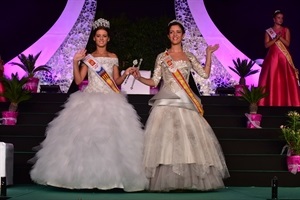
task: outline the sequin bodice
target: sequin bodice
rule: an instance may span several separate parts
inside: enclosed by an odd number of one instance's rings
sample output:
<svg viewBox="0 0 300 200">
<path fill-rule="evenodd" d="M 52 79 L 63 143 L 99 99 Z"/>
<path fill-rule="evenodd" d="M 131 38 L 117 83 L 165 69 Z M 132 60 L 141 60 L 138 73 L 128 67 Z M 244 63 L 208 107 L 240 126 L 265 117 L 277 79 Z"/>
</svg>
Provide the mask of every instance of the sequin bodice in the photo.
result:
<svg viewBox="0 0 300 200">
<path fill-rule="evenodd" d="M 162 53 L 157 56 L 154 72 L 152 78 L 157 86 L 158 84 L 161 79 L 165 82 L 163 82 L 163 87 L 170 90 L 175 93 L 181 89 L 180 85 L 177 82 L 174 78 L 172 74 L 169 70 L 167 66 L 163 63 L 162 56 L 163 58 L 163 53 Z M 193 68 L 200 76 L 204 78 L 208 78 L 208 76 L 203 69 L 203 67 L 198 61 L 194 55 L 188 52 L 186 52 L 186 54 L 189 60 L 185 61 L 183 60 L 173 61 L 173 65 L 180 71 L 187 83 L 189 81 L 189 77 L 191 69 Z"/>
<path fill-rule="evenodd" d="M 88 92 L 90 93 L 94 92 L 107 93 L 112 93 L 113 91 L 105 84 L 93 70 L 89 69 L 88 70 L 88 81 L 89 81 L 88 85 L 85 89 L 84 92 Z M 95 58 L 98 62 L 106 71 L 112 78 L 113 75 L 113 66 L 118 66 L 118 60 L 117 58 L 103 57 L 95 57 Z"/>
</svg>

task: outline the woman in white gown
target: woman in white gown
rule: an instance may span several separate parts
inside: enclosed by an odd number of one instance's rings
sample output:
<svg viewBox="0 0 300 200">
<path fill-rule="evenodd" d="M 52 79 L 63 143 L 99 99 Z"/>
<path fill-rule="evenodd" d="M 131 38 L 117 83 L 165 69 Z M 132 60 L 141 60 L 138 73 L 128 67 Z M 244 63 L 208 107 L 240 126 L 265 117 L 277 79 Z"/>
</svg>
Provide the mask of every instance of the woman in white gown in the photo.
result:
<svg viewBox="0 0 300 200">
<path fill-rule="evenodd" d="M 212 190 L 224 187 L 223 179 L 229 177 L 229 174 L 221 147 L 212 129 L 203 116 L 203 111 L 200 99 L 189 89 L 188 82 L 191 68 L 197 71 L 198 74 L 204 78 L 208 78 L 210 73 L 211 65 L 211 54 L 218 49 L 219 45 L 208 46 L 206 50 L 206 62 L 204 67 L 200 64 L 192 53 L 183 51 L 182 46 L 182 40 L 184 36 L 184 27 L 178 20 L 172 20 L 168 26 L 168 37 L 171 43 L 171 47 L 167 50 L 157 56 L 156 63 L 153 75 L 150 79 L 142 77 L 138 71 L 134 73 L 136 79 L 145 84 L 151 86 L 157 86 L 162 78 L 163 84 L 159 92 L 149 101 L 152 106 L 152 110 L 145 127 L 145 140 L 144 163 L 146 170 L 146 174 L 150 181 L 149 191 L 167 191 L 180 189 L 195 190 Z"/>
<path fill-rule="evenodd" d="M 73 58 L 74 72 L 74 79 L 76 84 L 80 84 L 88 73 L 88 85 L 83 92 L 79 91 L 71 94 L 62 111 L 59 112 L 57 116 L 47 127 L 45 140 L 41 144 L 41 149 L 37 152 L 34 164 L 30 174 L 33 181 L 40 184 L 72 189 L 89 189 L 96 188 L 104 190 L 116 188 L 121 188 L 125 191 L 137 191 L 144 190 L 148 185 L 148 181 L 144 173 L 144 169 L 142 165 L 144 142 L 144 133 L 138 116 L 132 105 L 128 103 L 126 96 L 121 93 L 116 85 L 121 85 L 127 75 L 131 73 L 133 68 L 129 67 L 123 75 L 119 76 L 118 63 L 118 59 L 115 54 L 107 51 L 106 47 L 109 40 L 109 21 L 101 18 L 93 24 L 94 38 L 97 48 L 93 53 L 86 56 L 86 50 L 81 50 L 76 53 Z M 81 68 L 79 70 L 79 63 L 83 61 Z"/>
</svg>

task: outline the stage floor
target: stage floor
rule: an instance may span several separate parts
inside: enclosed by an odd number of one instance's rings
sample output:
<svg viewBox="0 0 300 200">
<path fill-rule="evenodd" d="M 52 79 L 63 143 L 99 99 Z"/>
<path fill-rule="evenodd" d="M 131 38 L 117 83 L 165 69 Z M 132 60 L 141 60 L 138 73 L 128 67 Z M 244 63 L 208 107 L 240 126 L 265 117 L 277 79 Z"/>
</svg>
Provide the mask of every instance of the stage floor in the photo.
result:
<svg viewBox="0 0 300 200">
<path fill-rule="evenodd" d="M 262 200 L 271 199 L 271 188 L 265 187 L 227 187 L 224 189 L 208 192 L 187 192 L 183 191 L 163 193 L 140 192 L 130 193 L 123 192 L 122 190 L 111 190 L 107 191 L 93 190 L 70 190 L 32 184 L 31 184 L 29 185 L 15 185 L 7 187 L 7 196 L 11 200 L 82 200 L 151 200 L 257 200 Z M 300 187 L 278 187 L 278 200 L 300 200 Z M 1 199 L 6 199 L 2 197 Z"/>
</svg>

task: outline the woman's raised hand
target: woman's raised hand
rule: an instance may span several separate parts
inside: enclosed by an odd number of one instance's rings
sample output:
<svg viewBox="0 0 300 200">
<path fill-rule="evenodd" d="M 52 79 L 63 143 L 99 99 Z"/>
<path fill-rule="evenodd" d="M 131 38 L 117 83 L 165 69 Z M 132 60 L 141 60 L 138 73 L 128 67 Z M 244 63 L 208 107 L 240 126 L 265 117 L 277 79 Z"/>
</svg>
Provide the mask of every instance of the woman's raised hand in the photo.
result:
<svg viewBox="0 0 300 200">
<path fill-rule="evenodd" d="M 219 44 L 214 44 L 216 45 L 211 45 L 207 46 L 206 51 L 206 53 L 212 53 L 216 51 L 219 47 Z"/>
<path fill-rule="evenodd" d="M 76 63 L 77 62 L 83 59 L 86 55 L 87 50 L 86 49 L 82 49 L 82 50 L 77 51 L 74 56 L 73 59 Z"/>
</svg>

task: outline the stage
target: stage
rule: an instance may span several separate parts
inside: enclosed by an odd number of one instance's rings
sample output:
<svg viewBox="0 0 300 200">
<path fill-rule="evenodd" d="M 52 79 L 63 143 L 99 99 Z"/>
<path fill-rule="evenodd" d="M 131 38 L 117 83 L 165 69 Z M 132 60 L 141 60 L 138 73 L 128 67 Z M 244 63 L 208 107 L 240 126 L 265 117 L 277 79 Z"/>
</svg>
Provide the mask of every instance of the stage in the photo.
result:
<svg viewBox="0 0 300 200">
<path fill-rule="evenodd" d="M 294 175 L 287 170 L 286 155 L 281 155 L 282 149 L 286 143 L 280 136 L 280 125 L 285 124 L 286 120 L 286 113 L 291 110 L 296 110 L 300 108 L 292 107 L 259 107 L 258 113 L 262 114 L 261 128 L 255 129 L 247 128 L 247 119 L 244 114 L 249 112 L 248 103 L 234 96 L 201 96 L 202 103 L 204 108 L 204 117 L 212 127 L 222 147 L 231 177 L 225 180 L 225 185 L 229 187 L 269 187 L 271 179 L 277 175 L 281 187 L 300 187 L 300 173 Z M 48 124 L 57 114 L 63 107 L 64 102 L 67 100 L 70 94 L 62 93 L 35 93 L 30 100 L 20 104 L 17 125 L 13 126 L 0 126 L 0 141 L 14 144 L 14 184 L 31 184 L 29 173 L 32 166 L 27 161 L 36 155 L 33 148 L 39 145 L 45 138 L 45 130 Z M 149 115 L 150 107 L 147 101 L 154 95 L 127 95 L 128 102 L 132 104 L 140 117 L 142 123 L 145 124 Z M 0 112 L 8 108 L 8 102 L 0 102 Z"/>
<path fill-rule="evenodd" d="M 151 193 L 146 191 L 133 193 L 127 193 L 122 190 L 111 190 L 107 191 L 93 190 L 69 190 L 38 185 L 32 182 L 29 175 L 32 165 L 27 162 L 36 154 L 33 148 L 39 145 L 45 138 L 45 131 L 48 124 L 63 107 L 70 94 L 66 93 L 36 93 L 30 100 L 20 104 L 17 126 L 0 126 L 0 141 L 14 145 L 13 185 L 9 185 L 7 189 L 7 197 L 13 200 L 51 199 L 76 200 L 126 199 L 130 200 L 139 199 L 149 200 L 164 199 L 197 199 L 208 200 L 221 199 L 236 200 L 271 199 L 271 179 L 275 176 L 279 178 L 278 199 L 293 200 L 300 199 L 300 172 L 294 175 L 287 170 L 286 155 L 280 153 L 286 142 L 280 138 L 280 125 L 285 124 L 287 111 L 299 110 L 299 107 L 258 107 L 258 113 L 262 115 L 261 129 L 250 129 L 246 127 L 247 120 L 245 116 L 250 106 L 244 101 L 234 96 L 200 96 L 205 112 L 204 117 L 212 127 L 222 147 L 231 177 L 224 181 L 226 188 L 220 190 L 208 192 L 196 192 L 180 191 L 164 193 Z M 196 8 L 205 7 L 191 6 L 191 12 L 183 12 L 186 4 L 197 1 L 177 0 L 172 2 L 176 8 L 171 18 L 184 19 L 191 19 L 184 21 L 185 25 L 196 32 L 186 36 L 188 42 L 184 45 L 197 47 L 197 54 L 204 51 L 206 44 L 220 43 L 220 49 L 213 58 L 212 82 L 197 81 L 194 85 L 209 86 L 216 85 L 220 86 L 233 84 L 234 74 L 226 68 L 232 65 L 232 57 L 247 57 L 241 50 L 253 59 L 260 58 L 265 53 L 255 53 L 264 50 L 261 31 L 269 24 L 270 16 L 265 16 L 261 14 L 269 14 L 277 5 L 282 5 L 277 2 L 271 7 L 267 5 L 261 8 L 264 12 L 258 11 L 257 19 L 266 21 L 266 23 L 259 23 L 251 18 L 251 22 L 258 26 L 251 26 L 250 22 L 246 23 L 244 18 L 236 17 L 240 12 L 245 12 L 245 9 L 237 9 L 231 3 L 226 7 L 206 1 L 207 13 L 210 13 L 216 23 L 234 31 L 239 37 L 231 34 L 223 29 L 224 35 L 229 38 L 212 37 L 206 32 L 217 33 L 208 28 L 208 22 L 204 23 L 206 9 L 199 12 Z M 2 56 L 7 64 L 15 58 L 20 53 L 36 53 L 45 47 L 49 48 L 52 43 L 45 39 L 48 45 L 30 46 L 32 42 L 42 39 L 46 30 L 53 30 L 55 23 L 61 12 L 65 9 L 74 16 L 73 23 L 68 26 L 70 30 L 65 30 L 60 44 L 56 37 L 52 51 L 43 51 L 42 58 L 39 62 L 53 67 L 53 76 L 42 79 L 42 84 L 54 85 L 61 84 L 63 92 L 68 91 L 69 84 L 72 80 L 72 64 L 70 59 L 79 48 L 86 48 L 90 31 L 86 31 L 80 43 L 77 37 L 82 24 L 89 24 L 89 20 L 84 23 L 75 23 L 86 13 L 99 17 L 101 12 L 94 7 L 87 9 L 84 3 L 92 5 L 93 0 L 77 1 L 82 2 L 82 10 L 78 8 L 76 16 L 73 8 L 66 6 L 69 1 L 65 0 L 58 8 L 57 4 L 52 10 L 57 10 L 56 17 L 52 17 L 52 21 L 43 21 L 44 28 L 39 24 L 33 26 L 42 29 L 40 33 L 19 48 L 14 43 L 22 43 L 17 38 L 29 38 L 29 36 L 13 37 L 11 33 L 20 33 L 19 29 L 15 30 L 5 26 L 3 33 L 8 33 L 2 37 L 7 41 L 7 46 L 3 45 Z M 128 100 L 134 107 L 144 125 L 149 117 L 150 107 L 147 101 L 154 95 L 148 94 L 128 94 Z M 247 43 L 240 51 L 234 46 L 243 46 L 244 38 L 236 29 L 243 30 L 244 25 L 248 31 L 250 26 L 260 31 L 250 31 L 252 40 L 251 45 Z M 127 46 L 129 41 L 142 41 L 132 34 L 132 40 L 129 34 L 123 46 Z M 8 102 L 0 102 L 0 112 L 8 108 Z M 9 65 L 6 69 L 6 74 L 10 74 L 14 67 Z M 210 94 L 211 87 L 201 87 L 207 90 L 199 92 Z M 296 23 L 291 23 L 292 31 L 297 32 Z M 18 0 L 18 6 L 3 6 L 14 8 L 23 8 Z M 146 61 L 146 52 L 142 57 L 150 67 L 155 66 Z M 155 56 L 161 51 L 156 47 L 157 52 L 150 50 Z M 44 11 L 52 9 L 42 9 L 38 6 L 36 10 Z M 36 31 L 29 27 L 29 35 Z M 122 62 L 123 53 L 118 53 L 119 58 Z M 211 10 L 216 7 L 223 8 L 219 11 Z M 113 3 L 119 8 L 126 10 L 119 4 Z M 140 45 L 143 50 L 150 45 Z M 83 18 L 93 21 L 95 17 Z M 224 14 L 235 14 L 224 18 Z M 232 38 L 232 43 L 224 43 L 228 40 Z M 237 18 L 243 25 L 238 26 Z M 67 21 L 71 23 L 70 17 L 66 17 Z M 236 24 L 236 28 L 232 29 L 232 24 Z M 42 14 L 48 19 L 47 13 Z M 33 16 L 33 18 L 40 19 L 41 17 Z M 204 6 L 204 1 L 198 1 Z M 226 47 L 232 47 L 230 52 Z M 246 11 L 253 12 L 253 8 Z M 116 16 L 109 16 L 110 20 Z M 4 22 L 3 24 L 17 24 Z M 153 41 L 153 34 L 149 40 Z M 63 77 L 57 81 L 56 77 Z M 217 12 L 221 17 L 215 16 Z M 255 54 L 250 52 L 250 50 L 254 50 Z M 8 199 L 5 197 L 0 197 L 0 199 Z M 205 25 L 202 30 L 200 25 Z M 117 43 L 120 48 L 122 43 Z M 254 43 L 259 48 L 254 48 Z M 287 9 L 289 15 L 291 9 Z M 202 17 L 196 17 L 201 13 Z M 219 20 L 225 18 L 225 22 Z M 67 29 L 65 25 L 60 27 Z M 135 52 L 140 51 L 132 48 Z M 132 12 L 136 16 L 137 12 Z M 257 5 L 251 2 L 251 5 Z M 34 21 L 30 19 L 26 21 Z"/>
<path fill-rule="evenodd" d="M 180 191 L 164 193 L 154 193 L 143 191 L 144 192 L 127 193 L 120 190 L 98 191 L 100 190 L 68 190 L 31 184 L 29 185 L 15 185 L 7 189 L 7 196 L 11 200 L 36 200 L 40 199 L 45 200 L 142 200 L 200 200 L 256 200 L 254 199 L 261 200 L 271 199 L 271 187 L 227 187 L 221 190 L 206 192 L 194 192 Z M 278 199 L 283 200 L 300 200 L 300 187 L 278 187 Z"/>
</svg>

